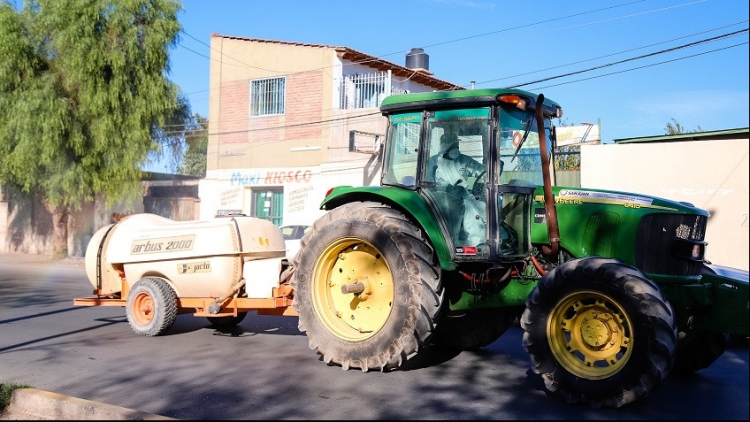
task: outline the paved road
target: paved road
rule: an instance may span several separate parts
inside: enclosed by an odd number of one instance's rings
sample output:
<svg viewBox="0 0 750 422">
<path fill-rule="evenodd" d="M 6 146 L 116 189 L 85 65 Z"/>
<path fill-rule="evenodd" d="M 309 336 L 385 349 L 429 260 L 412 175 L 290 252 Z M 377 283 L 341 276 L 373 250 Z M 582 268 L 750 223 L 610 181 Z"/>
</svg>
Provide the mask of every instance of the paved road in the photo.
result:
<svg viewBox="0 0 750 422">
<path fill-rule="evenodd" d="M 528 359 L 521 346 L 521 330 L 515 327 L 482 352 L 439 356 L 411 370 L 387 373 L 351 371 L 325 365 L 307 345 L 307 338 L 297 330 L 297 318 L 249 315 L 236 330 L 225 332 L 212 329 L 204 319 L 182 314 L 165 336 L 150 338 L 136 336 L 129 327 L 122 307 L 75 307 L 72 298 L 90 295 L 92 288 L 85 276 L 82 260 L 31 262 L 27 256 L 0 255 L 0 382 L 19 382 L 48 391 L 180 419 L 489 419 L 641 420 L 680 419 L 748 420 L 748 343 L 733 346 L 711 367 L 687 378 L 669 378 L 651 397 L 620 410 L 570 406 L 558 397 L 547 397 L 540 379 L 529 370 Z"/>
</svg>

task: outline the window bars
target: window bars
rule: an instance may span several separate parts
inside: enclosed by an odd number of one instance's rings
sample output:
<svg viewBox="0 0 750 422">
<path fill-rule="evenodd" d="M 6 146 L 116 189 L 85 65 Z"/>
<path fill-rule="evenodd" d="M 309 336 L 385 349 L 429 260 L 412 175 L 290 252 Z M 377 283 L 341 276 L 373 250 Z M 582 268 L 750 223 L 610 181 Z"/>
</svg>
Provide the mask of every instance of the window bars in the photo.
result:
<svg viewBox="0 0 750 422">
<path fill-rule="evenodd" d="M 381 102 L 386 96 L 397 92 L 392 92 L 390 71 L 364 74 L 344 75 L 340 81 L 339 86 L 339 109 L 347 109 L 374 108 L 379 107 Z"/>
<path fill-rule="evenodd" d="M 256 116 L 273 115 L 284 114 L 285 100 L 285 77 L 273 78 L 255 80 L 251 81 L 250 103 L 250 116 Z"/>
</svg>

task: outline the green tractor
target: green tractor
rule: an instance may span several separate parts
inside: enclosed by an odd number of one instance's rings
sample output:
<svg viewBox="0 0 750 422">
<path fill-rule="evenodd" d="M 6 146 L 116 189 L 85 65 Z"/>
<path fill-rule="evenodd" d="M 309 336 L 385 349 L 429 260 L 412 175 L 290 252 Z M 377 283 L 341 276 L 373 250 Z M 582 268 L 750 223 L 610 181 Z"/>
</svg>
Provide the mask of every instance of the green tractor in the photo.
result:
<svg viewBox="0 0 750 422">
<path fill-rule="evenodd" d="M 619 407 L 651 394 L 670 372 L 691 373 L 707 367 L 724 352 L 727 334 L 748 335 L 748 273 L 714 266 L 705 261 L 705 231 L 709 213 L 690 204 L 630 193 L 554 186 L 554 118 L 562 117 L 562 107 L 549 99 L 518 89 L 485 89 L 393 95 L 382 101 L 381 112 L 390 120 L 384 148 L 381 186 L 339 186 L 328 192 L 320 207 L 327 211 L 301 240 L 301 250 L 292 260 L 293 307 L 299 313 L 299 329 L 307 334 L 310 348 L 321 354 L 324 362 L 345 368 L 386 371 L 401 368 L 411 359 L 436 347 L 470 350 L 490 345 L 518 320 L 524 332 L 523 346 L 530 356 L 533 370 L 542 377 L 548 390 L 562 395 L 569 403 L 586 403 L 592 406 Z"/>
</svg>

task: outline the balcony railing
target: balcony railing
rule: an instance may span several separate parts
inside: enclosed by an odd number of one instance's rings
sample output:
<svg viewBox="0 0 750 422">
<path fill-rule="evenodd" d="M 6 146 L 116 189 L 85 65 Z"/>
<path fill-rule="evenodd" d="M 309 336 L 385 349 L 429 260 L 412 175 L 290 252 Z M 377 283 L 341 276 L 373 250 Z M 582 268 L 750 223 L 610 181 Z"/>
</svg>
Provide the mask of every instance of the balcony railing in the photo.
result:
<svg viewBox="0 0 750 422">
<path fill-rule="evenodd" d="M 339 81 L 339 109 L 378 108 L 386 95 L 405 93 L 405 90 L 393 87 L 391 83 L 391 71 L 378 72 L 362 74 L 344 75 Z"/>
</svg>

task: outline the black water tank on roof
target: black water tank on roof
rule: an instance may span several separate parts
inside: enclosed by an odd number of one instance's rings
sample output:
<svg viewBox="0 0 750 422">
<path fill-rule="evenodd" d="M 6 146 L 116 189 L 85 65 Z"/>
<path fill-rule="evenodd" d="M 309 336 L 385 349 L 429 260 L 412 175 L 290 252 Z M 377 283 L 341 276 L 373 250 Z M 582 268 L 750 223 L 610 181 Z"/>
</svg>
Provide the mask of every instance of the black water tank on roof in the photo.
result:
<svg viewBox="0 0 750 422">
<path fill-rule="evenodd" d="M 407 68 L 414 69 L 422 69 L 429 70 L 429 57 L 422 48 L 412 48 L 410 52 L 406 54 L 405 65 Z"/>
</svg>

